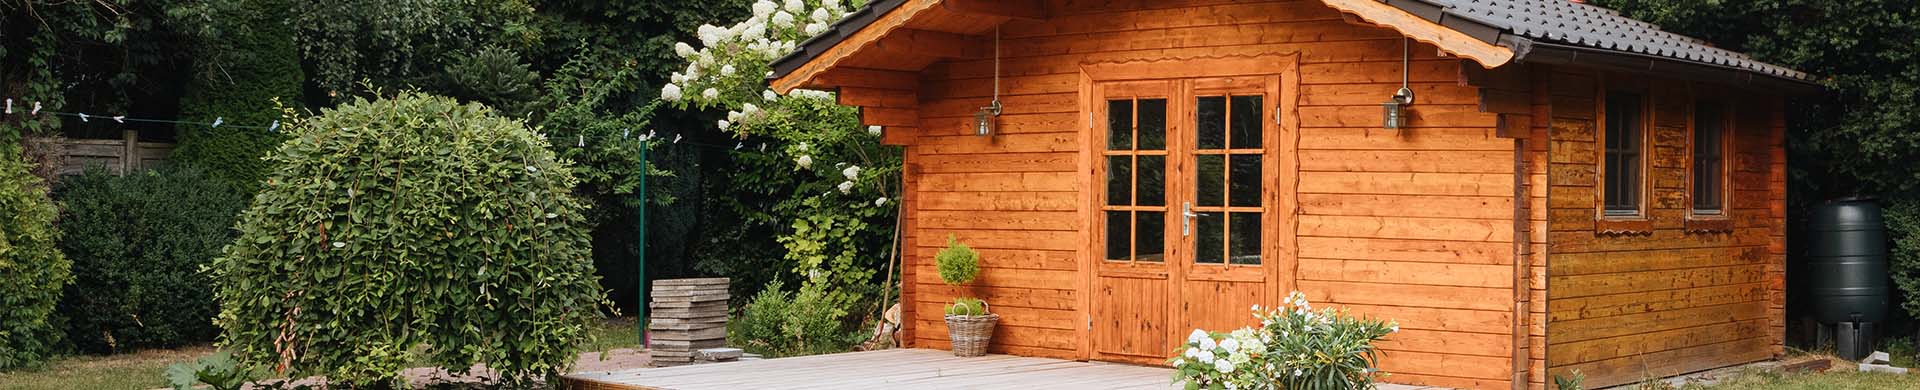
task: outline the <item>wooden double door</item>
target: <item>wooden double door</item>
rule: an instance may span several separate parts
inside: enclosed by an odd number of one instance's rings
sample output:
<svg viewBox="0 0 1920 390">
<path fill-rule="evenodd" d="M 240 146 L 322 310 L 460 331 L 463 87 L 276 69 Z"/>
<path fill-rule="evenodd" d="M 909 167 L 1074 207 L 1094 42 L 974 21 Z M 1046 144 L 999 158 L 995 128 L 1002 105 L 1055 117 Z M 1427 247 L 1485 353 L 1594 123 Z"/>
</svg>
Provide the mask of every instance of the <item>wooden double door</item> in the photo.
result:
<svg viewBox="0 0 1920 390">
<path fill-rule="evenodd" d="M 1099 82 L 1093 85 L 1092 143 L 1101 149 L 1093 168 L 1097 210 L 1091 222 L 1095 263 L 1091 271 L 1092 359 L 1161 364 L 1194 328 L 1222 331 L 1257 324 L 1249 308 L 1277 301 L 1282 286 L 1278 255 L 1290 252 L 1281 247 L 1281 225 L 1291 226 L 1290 215 L 1280 212 L 1283 198 L 1293 196 L 1281 180 L 1293 177 L 1279 161 L 1292 153 L 1281 132 L 1281 78 L 1277 75 Z"/>
</svg>

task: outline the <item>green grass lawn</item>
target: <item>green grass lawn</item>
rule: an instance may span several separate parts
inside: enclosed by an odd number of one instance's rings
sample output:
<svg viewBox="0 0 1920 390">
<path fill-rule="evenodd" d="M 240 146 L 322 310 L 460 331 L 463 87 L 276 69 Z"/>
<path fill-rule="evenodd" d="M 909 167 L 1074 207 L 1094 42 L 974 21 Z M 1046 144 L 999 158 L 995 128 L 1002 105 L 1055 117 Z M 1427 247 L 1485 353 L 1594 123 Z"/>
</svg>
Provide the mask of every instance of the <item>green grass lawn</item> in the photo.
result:
<svg viewBox="0 0 1920 390">
<path fill-rule="evenodd" d="M 1864 373 L 1846 370 L 1853 369 L 1852 365 L 1836 365 L 1832 371 L 1826 373 L 1808 374 L 1784 374 L 1776 372 L 1753 370 L 1742 373 L 1728 380 L 1709 386 L 1688 385 L 1681 389 L 1724 390 L 1819 390 L 1920 389 L 1920 375 L 1900 375 L 1880 373 Z"/>
<path fill-rule="evenodd" d="M 163 374 L 168 365 L 198 358 L 216 351 L 208 345 L 168 350 L 154 350 L 111 356 L 74 356 L 52 362 L 43 367 L 5 372 L 0 372 L 0 390 L 119 390 L 123 389 L 140 390 L 167 387 Z M 584 351 L 603 351 L 621 348 L 639 348 L 640 344 L 633 319 L 611 319 L 590 329 L 595 340 L 582 347 Z"/>
<path fill-rule="evenodd" d="M 213 348 L 205 346 L 178 349 L 142 351 L 137 353 L 107 356 L 75 356 L 52 362 L 43 367 L 0 373 L 0 390 L 48 390 L 101 389 L 105 390 L 162 388 L 166 386 L 163 374 L 168 365 L 179 362 L 188 361 L 213 352 Z"/>
</svg>

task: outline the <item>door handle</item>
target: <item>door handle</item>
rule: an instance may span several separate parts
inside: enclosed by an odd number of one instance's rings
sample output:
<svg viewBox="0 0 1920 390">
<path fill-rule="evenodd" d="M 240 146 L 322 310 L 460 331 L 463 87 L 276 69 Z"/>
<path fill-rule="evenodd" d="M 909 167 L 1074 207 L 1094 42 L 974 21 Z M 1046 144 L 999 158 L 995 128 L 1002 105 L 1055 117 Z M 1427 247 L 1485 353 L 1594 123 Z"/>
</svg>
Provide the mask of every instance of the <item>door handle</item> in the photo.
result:
<svg viewBox="0 0 1920 390">
<path fill-rule="evenodd" d="M 1187 236 L 1191 234 L 1191 227 L 1193 218 L 1203 216 L 1210 216 L 1210 214 L 1204 213 L 1196 213 L 1192 211 L 1192 206 L 1191 202 L 1183 202 L 1181 214 L 1182 216 L 1182 235 Z"/>
</svg>

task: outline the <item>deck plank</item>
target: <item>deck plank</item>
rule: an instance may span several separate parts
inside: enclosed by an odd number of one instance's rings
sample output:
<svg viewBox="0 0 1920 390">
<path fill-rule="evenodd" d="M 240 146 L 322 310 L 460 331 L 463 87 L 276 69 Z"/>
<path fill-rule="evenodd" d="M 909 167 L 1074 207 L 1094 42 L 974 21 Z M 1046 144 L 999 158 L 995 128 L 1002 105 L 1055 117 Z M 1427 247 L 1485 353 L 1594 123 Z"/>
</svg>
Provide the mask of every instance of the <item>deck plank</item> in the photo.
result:
<svg viewBox="0 0 1920 390">
<path fill-rule="evenodd" d="M 959 389 L 997 388 L 1096 389 L 1124 388 L 1171 389 L 1171 370 L 1164 368 L 999 355 L 968 358 L 956 357 L 946 350 L 894 349 L 801 357 L 632 370 L 571 373 L 566 378 L 644 389 L 694 390 L 747 388 L 808 390 L 813 389 L 874 388 Z"/>
</svg>

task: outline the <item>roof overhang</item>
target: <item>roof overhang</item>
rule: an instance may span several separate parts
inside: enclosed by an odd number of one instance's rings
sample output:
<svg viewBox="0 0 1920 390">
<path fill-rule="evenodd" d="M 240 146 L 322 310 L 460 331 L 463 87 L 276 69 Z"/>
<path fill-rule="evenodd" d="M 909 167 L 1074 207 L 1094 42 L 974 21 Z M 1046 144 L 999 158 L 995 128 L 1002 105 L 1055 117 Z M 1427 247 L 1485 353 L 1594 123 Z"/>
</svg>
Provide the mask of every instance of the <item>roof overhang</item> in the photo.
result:
<svg viewBox="0 0 1920 390">
<path fill-rule="evenodd" d="M 1497 44 L 1506 36 L 1501 29 L 1479 22 L 1445 13 L 1442 6 L 1416 0 L 1321 0 L 1327 5 L 1337 10 L 1354 15 L 1368 22 L 1394 29 L 1412 39 L 1431 44 L 1448 53 L 1472 60 L 1489 70 L 1509 63 L 1516 58 L 1515 50 Z"/>
</svg>

